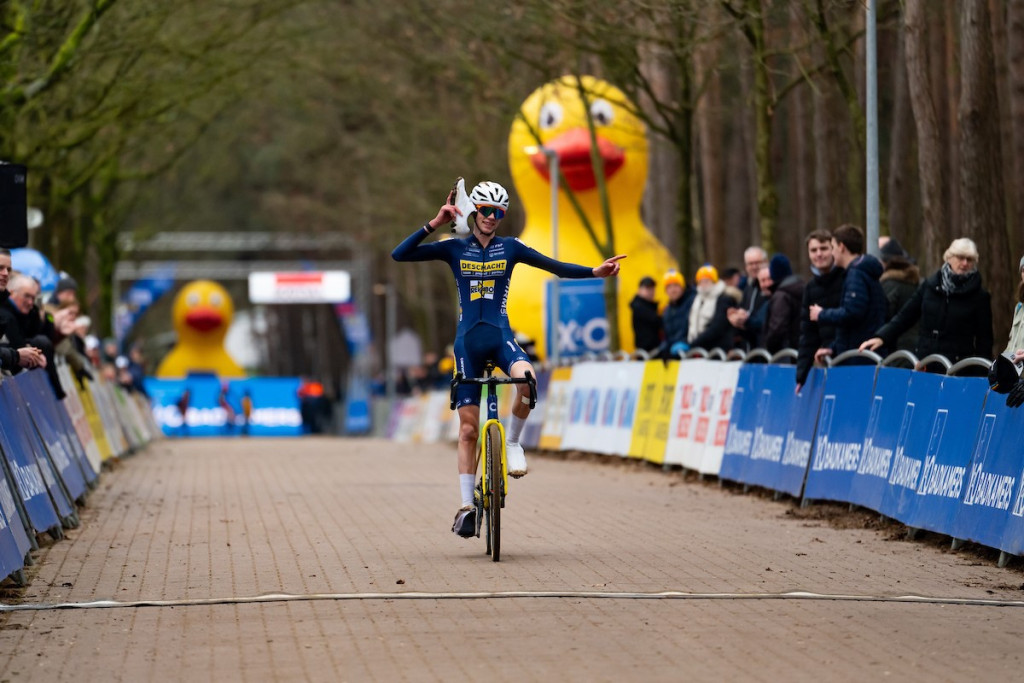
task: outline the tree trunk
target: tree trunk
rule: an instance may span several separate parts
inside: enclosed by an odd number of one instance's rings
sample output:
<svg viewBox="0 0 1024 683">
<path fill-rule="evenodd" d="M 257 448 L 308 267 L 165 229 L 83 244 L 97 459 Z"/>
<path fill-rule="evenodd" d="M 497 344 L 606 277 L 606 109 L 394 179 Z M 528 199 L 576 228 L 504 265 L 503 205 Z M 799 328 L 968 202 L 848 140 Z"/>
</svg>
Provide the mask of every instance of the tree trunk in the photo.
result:
<svg viewBox="0 0 1024 683">
<path fill-rule="evenodd" d="M 892 114 L 887 186 L 887 201 L 889 234 L 899 240 L 910 253 L 919 255 L 921 246 L 919 226 L 911 220 L 912 184 L 910 178 L 914 171 L 909 163 L 914 147 L 914 120 L 908 90 L 904 34 L 900 33 L 893 71 L 893 93 L 894 97 Z"/>
<path fill-rule="evenodd" d="M 908 85 L 918 141 L 918 169 L 920 180 L 922 219 L 922 241 L 926 249 L 922 254 L 923 261 L 930 269 L 938 264 L 947 245 L 945 234 L 949 223 L 946 202 L 949 185 L 946 166 L 943 157 L 944 140 L 941 134 L 929 74 L 929 63 L 927 25 L 927 0 L 906 0 L 903 31 L 904 32 Z"/>
<path fill-rule="evenodd" d="M 1007 32 L 1008 68 L 1008 79 L 1007 90 L 1010 113 L 1012 141 L 1008 151 L 1013 162 L 1012 177 L 1007 187 L 1018 188 L 1024 187 L 1024 0 L 1008 0 Z M 1017 198 L 1010 223 L 1016 229 L 1010 231 L 1011 239 L 1016 237 L 1016 243 L 1011 243 L 1012 253 L 1018 255 L 1024 248 L 1024 239 L 1019 235 L 1024 226 L 1024 198 Z"/>
<path fill-rule="evenodd" d="M 979 246 L 983 279 L 992 294 L 993 331 L 996 339 L 1004 340 L 1010 325 L 1013 261 L 1010 256 L 1006 227 L 1000 146 L 999 116 L 989 14 L 987 0 L 963 0 L 961 7 L 960 35 L 962 80 L 958 117 L 960 130 L 961 188 L 962 234 L 973 237 Z"/>
<path fill-rule="evenodd" d="M 761 246 L 770 253 L 775 249 L 775 236 L 777 217 L 777 198 L 771 166 L 773 104 L 770 75 L 768 70 L 764 20 L 765 8 L 760 0 L 747 0 L 747 22 L 754 51 L 753 78 L 754 111 L 755 119 L 755 137 L 754 146 L 757 193 L 758 220 Z"/>
<path fill-rule="evenodd" d="M 701 223 L 705 248 L 705 259 L 713 264 L 724 265 L 729 261 L 728 242 L 725 232 L 725 203 L 724 148 L 723 150 L 721 83 L 715 67 L 718 61 L 718 44 L 709 40 L 701 44 L 694 53 L 696 80 L 704 82 L 703 94 L 698 101 L 695 113 L 700 165 L 700 184 L 703 210 Z M 693 262 L 682 266 L 688 274 L 692 270 Z"/>
</svg>

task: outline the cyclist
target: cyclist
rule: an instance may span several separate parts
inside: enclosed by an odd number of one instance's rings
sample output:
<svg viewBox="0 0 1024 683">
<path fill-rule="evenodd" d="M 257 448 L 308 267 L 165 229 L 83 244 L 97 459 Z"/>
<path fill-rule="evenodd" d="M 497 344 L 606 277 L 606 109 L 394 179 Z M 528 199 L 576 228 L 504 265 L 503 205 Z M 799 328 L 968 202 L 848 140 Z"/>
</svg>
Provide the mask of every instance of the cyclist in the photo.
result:
<svg viewBox="0 0 1024 683">
<path fill-rule="evenodd" d="M 501 185 L 488 181 L 475 185 L 468 198 L 474 207 L 471 235 L 462 239 L 456 238 L 425 244 L 420 243 L 439 227 L 456 219 L 462 212 L 455 204 L 454 190 L 435 216 L 393 250 L 392 257 L 397 261 L 419 261 L 438 260 L 447 262 L 456 280 L 460 308 L 454 348 L 456 370 L 467 378 L 483 375 L 485 361 L 492 360 L 510 377 L 521 378 L 533 370 L 527 355 L 517 343 L 510 327 L 506 309 L 507 294 L 513 269 L 517 263 L 524 263 L 566 278 L 608 277 L 618 275 L 622 255 L 613 256 L 594 268 L 560 262 L 543 255 L 515 238 L 497 236 L 496 232 L 509 207 L 509 195 Z M 456 403 L 460 424 L 457 450 L 461 500 L 461 507 L 455 518 L 452 531 L 463 537 L 474 537 L 476 528 L 474 494 L 481 389 L 480 385 L 460 385 L 457 390 Z M 519 438 L 530 411 L 527 385 L 516 385 L 517 392 L 506 434 L 506 451 L 509 474 L 517 478 L 527 474 L 526 458 Z"/>
</svg>

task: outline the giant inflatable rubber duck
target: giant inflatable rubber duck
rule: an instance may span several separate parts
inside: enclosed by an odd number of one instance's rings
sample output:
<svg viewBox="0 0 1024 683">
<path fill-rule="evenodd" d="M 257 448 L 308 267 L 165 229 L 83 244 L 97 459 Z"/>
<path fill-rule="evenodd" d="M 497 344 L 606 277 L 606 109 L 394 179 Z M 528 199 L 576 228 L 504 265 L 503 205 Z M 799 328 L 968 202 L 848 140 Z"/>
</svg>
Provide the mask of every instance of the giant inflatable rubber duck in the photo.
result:
<svg viewBox="0 0 1024 683">
<path fill-rule="evenodd" d="M 173 324 L 178 336 L 177 343 L 159 365 L 155 376 L 162 378 L 178 378 L 187 376 L 191 372 L 207 372 L 228 378 L 240 378 L 246 376 L 244 371 L 227 352 L 224 346 L 224 340 L 233 316 L 233 303 L 227 291 L 218 283 L 207 280 L 196 280 L 185 285 L 179 292 L 173 304 L 172 313 Z"/>
<path fill-rule="evenodd" d="M 562 174 L 600 240 L 605 241 L 606 228 L 590 155 L 590 139 L 585 110 L 575 76 L 566 76 L 541 86 L 526 99 L 510 131 L 508 151 L 511 175 L 527 218 L 521 240 L 541 252 L 552 255 L 549 164 L 539 145 L 557 153 Z M 647 274 L 658 279 L 669 269 L 678 269 L 675 258 L 643 224 L 639 211 L 648 170 L 648 145 L 645 125 L 631 112 L 632 107 L 623 92 L 608 83 L 589 76 L 581 77 L 594 124 L 598 150 L 603 160 L 614 238 L 612 253 L 629 255 L 621 263 L 618 287 L 618 312 L 621 349 L 633 351 L 634 345 L 629 304 L 641 278 Z M 540 356 L 546 355 L 544 331 L 545 283 L 552 276 L 538 269 L 522 268 L 515 270 L 515 285 L 509 293 L 509 316 L 516 330 L 536 340 Z M 563 189 L 559 194 L 558 260 L 597 266 L 605 259 L 598 251 Z M 539 144 L 530 127 L 539 135 Z"/>
</svg>

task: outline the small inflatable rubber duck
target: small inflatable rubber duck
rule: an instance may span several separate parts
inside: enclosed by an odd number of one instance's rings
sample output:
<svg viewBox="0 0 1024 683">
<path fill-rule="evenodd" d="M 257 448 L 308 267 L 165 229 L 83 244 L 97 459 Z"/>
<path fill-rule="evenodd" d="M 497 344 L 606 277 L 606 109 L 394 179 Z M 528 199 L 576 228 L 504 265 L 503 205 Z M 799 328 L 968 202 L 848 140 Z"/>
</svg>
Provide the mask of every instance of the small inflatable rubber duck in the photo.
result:
<svg viewBox="0 0 1024 683">
<path fill-rule="evenodd" d="M 221 377 L 240 378 L 247 376 L 244 371 L 224 348 L 224 340 L 233 316 L 233 302 L 227 291 L 218 283 L 207 280 L 196 280 L 185 285 L 176 296 L 172 310 L 172 321 L 179 340 L 162 361 L 157 369 L 156 376 L 162 378 L 181 378 L 192 372 L 211 372 Z"/>
<path fill-rule="evenodd" d="M 605 221 L 590 155 L 590 138 L 584 105 L 574 76 L 566 76 L 537 88 L 524 102 L 510 132 L 508 147 L 510 172 L 527 217 L 521 241 L 552 257 L 553 233 L 551 222 L 549 163 L 540 146 L 556 152 L 562 172 L 600 241 L 605 241 Z M 648 170 L 648 145 L 645 125 L 632 112 L 634 108 L 622 91 L 604 81 L 588 76 L 581 77 L 595 127 L 597 148 L 603 160 L 614 238 L 612 253 L 629 255 L 621 263 L 617 295 L 620 347 L 630 352 L 634 347 L 629 303 L 642 276 L 657 276 L 679 266 L 661 242 L 645 227 L 639 213 Z M 545 283 L 552 276 L 535 268 L 517 268 L 508 301 L 509 317 L 516 329 L 536 340 L 539 355 L 546 356 L 544 327 Z M 559 193 L 558 260 L 595 266 L 604 261 L 563 190 Z M 530 127 L 539 134 L 539 144 Z"/>
</svg>

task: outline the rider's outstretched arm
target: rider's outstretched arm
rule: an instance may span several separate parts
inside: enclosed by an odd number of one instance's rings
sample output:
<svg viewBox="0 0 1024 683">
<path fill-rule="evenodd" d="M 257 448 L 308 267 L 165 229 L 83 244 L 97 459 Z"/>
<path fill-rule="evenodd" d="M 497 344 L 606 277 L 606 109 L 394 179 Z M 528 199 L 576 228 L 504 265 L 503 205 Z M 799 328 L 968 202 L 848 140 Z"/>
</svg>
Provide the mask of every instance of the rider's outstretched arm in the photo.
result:
<svg viewBox="0 0 1024 683">
<path fill-rule="evenodd" d="M 625 256 L 619 256 L 613 257 L 600 266 L 596 268 L 562 262 L 551 258 L 539 252 L 517 239 L 515 243 L 520 252 L 518 257 L 520 262 L 542 269 L 559 277 L 577 279 L 600 277 L 605 277 L 617 274 L 618 269 L 617 261 Z M 614 263 L 614 268 L 607 266 L 610 262 Z"/>
</svg>

